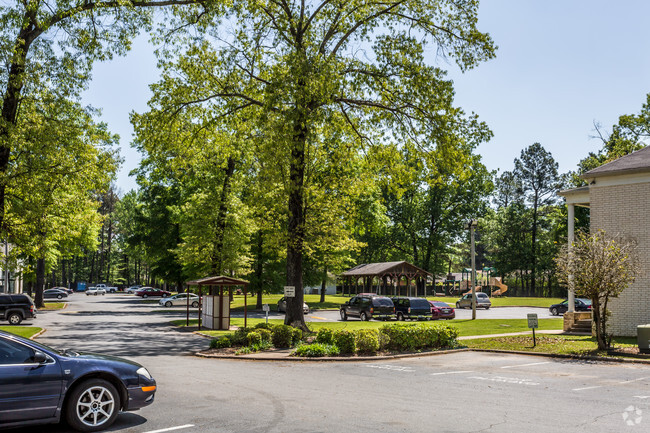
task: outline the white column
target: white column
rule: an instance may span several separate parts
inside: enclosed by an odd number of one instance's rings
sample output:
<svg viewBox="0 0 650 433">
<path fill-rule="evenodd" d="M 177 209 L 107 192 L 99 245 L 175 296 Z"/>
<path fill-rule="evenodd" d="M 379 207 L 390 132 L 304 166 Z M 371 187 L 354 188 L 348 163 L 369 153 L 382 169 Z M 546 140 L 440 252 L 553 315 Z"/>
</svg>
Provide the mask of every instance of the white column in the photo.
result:
<svg viewBox="0 0 650 433">
<path fill-rule="evenodd" d="M 572 246 L 574 242 L 575 238 L 575 204 L 568 204 L 568 241 L 569 257 L 572 253 Z M 568 280 L 568 312 L 574 312 L 575 310 L 574 280 L 573 275 L 569 273 Z"/>
</svg>

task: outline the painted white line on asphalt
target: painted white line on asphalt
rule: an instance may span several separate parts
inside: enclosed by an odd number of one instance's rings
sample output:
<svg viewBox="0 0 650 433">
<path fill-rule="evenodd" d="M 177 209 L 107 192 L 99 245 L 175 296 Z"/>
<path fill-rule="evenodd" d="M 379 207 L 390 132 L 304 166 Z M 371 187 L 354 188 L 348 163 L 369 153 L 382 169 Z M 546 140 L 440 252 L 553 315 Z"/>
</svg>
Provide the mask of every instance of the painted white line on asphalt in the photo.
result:
<svg viewBox="0 0 650 433">
<path fill-rule="evenodd" d="M 644 377 L 643 378 L 633 379 L 634 380 L 623 381 L 619 382 L 619 384 L 623 384 L 635 382 L 645 380 L 648 378 Z"/>
<path fill-rule="evenodd" d="M 573 389 L 573 391 L 579 391 L 591 389 L 601 388 L 603 386 L 592 386 L 588 387 L 578 388 Z"/>
<path fill-rule="evenodd" d="M 177 430 L 193 427 L 195 426 L 192 424 L 188 424 L 186 425 L 185 425 L 173 427 L 162 429 L 152 431 L 144 432 L 145 433 L 160 433 Z"/>
<path fill-rule="evenodd" d="M 551 363 L 547 361 L 548 362 L 540 362 L 524 364 L 517 365 L 505 366 L 500 367 L 500 368 L 505 369 L 521 367 L 533 366 L 537 365 L 541 365 Z"/>
<path fill-rule="evenodd" d="M 433 373 L 430 375 L 438 375 L 455 374 L 470 373 L 475 371 L 451 371 L 449 372 L 445 372 Z"/>
<path fill-rule="evenodd" d="M 471 377 L 468 379 L 474 379 L 479 380 L 496 382 L 512 384 L 526 385 L 533 386 L 541 384 L 537 382 L 533 382 L 529 379 L 514 378 L 497 376 L 495 377 Z"/>
<path fill-rule="evenodd" d="M 649 399 L 650 397 L 650 396 L 634 396 L 635 398 L 644 399 Z"/>
<path fill-rule="evenodd" d="M 414 372 L 415 370 L 411 367 L 407 367 L 391 365 L 383 365 L 372 364 L 368 364 L 363 366 L 369 368 L 383 369 L 393 371 L 410 372 Z"/>
</svg>

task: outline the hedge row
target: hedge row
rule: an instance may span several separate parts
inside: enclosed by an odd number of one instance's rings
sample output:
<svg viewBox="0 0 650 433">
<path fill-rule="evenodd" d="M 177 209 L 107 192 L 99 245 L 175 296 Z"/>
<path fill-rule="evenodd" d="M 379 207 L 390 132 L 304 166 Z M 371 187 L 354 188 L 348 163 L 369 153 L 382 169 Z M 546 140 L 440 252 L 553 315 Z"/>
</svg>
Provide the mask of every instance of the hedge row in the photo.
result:
<svg viewBox="0 0 650 433">
<path fill-rule="evenodd" d="M 271 347 L 271 345 L 277 348 L 289 348 L 294 346 L 302 340 L 302 331 L 287 325 L 269 325 L 265 323 L 259 323 L 253 328 L 240 328 L 232 334 L 216 339 L 212 339 L 210 343 L 210 348 L 222 348 L 236 346 L 248 348 L 244 353 L 266 349 Z"/>
<path fill-rule="evenodd" d="M 294 352 L 294 356 L 333 356 L 337 349 L 340 354 L 349 355 L 357 354 L 364 355 L 373 355 L 380 351 L 410 352 L 415 351 L 449 348 L 457 347 L 458 330 L 446 324 L 427 326 L 423 324 L 387 324 L 378 329 L 364 329 L 352 331 L 344 330 L 338 330 L 334 331 L 324 328 L 318 331 L 315 344 L 301 346 Z"/>
</svg>

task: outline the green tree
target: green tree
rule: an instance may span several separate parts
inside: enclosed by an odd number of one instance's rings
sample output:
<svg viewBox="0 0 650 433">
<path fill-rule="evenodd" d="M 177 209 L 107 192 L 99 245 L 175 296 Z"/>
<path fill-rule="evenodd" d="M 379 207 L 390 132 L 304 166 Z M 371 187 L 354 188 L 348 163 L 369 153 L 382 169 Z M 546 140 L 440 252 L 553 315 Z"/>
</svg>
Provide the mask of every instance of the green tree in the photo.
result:
<svg viewBox="0 0 650 433">
<path fill-rule="evenodd" d="M 576 293 L 592 300 L 592 310 L 599 350 L 605 350 L 610 346 L 612 336 L 607 334 L 607 323 L 610 313 L 607 308 L 609 299 L 617 297 L 626 288 L 634 282 L 640 271 L 639 262 L 635 241 L 618 237 L 613 237 L 601 230 L 591 235 L 584 232 L 579 233 L 571 249 L 565 245 L 556 260 L 562 282 L 568 285 L 569 277 L 573 277 Z"/>
<path fill-rule="evenodd" d="M 168 100 L 183 101 L 178 107 L 196 104 L 211 107 L 213 120 L 241 111 L 249 119 L 256 119 L 268 145 L 260 158 L 284 171 L 286 181 L 283 186 L 288 198 L 286 202 L 286 283 L 296 287 L 297 296 L 288 303 L 286 323 L 305 327 L 302 310 L 303 264 L 308 223 L 305 205 L 311 182 L 308 169 L 314 154 L 321 154 L 334 164 L 341 153 L 361 153 L 370 146 L 407 138 L 420 144 L 453 148 L 457 143 L 447 139 L 451 132 L 478 128 L 475 118 L 467 119 L 462 111 L 453 106 L 453 87 L 443 71 L 424 62 L 424 49 L 431 41 L 440 53 L 454 60 L 463 71 L 493 57 L 495 49 L 489 36 L 477 29 L 478 2 L 474 1 L 416 0 L 391 0 L 379 3 L 363 0 L 340 2 L 293 3 L 269 1 L 252 2 L 236 1 L 227 7 L 191 11 L 200 32 L 188 34 L 186 54 L 178 57 L 174 50 L 163 51 L 161 58 L 165 81 L 174 85 Z M 339 143 L 327 140 L 333 128 L 357 139 Z M 186 22 L 188 14 L 179 14 L 179 19 Z M 328 149 L 328 142 L 339 146 Z"/>
<path fill-rule="evenodd" d="M 559 185 L 558 164 L 551 155 L 538 142 L 521 151 L 521 157 L 515 160 L 515 167 L 514 174 L 520 183 L 527 200 L 532 205 L 531 248 L 530 264 L 531 274 L 530 287 L 532 293 L 536 293 L 537 264 L 538 260 L 537 251 L 537 242 L 539 227 L 539 212 L 542 207 L 553 204 L 556 200 L 556 195 Z"/>
</svg>

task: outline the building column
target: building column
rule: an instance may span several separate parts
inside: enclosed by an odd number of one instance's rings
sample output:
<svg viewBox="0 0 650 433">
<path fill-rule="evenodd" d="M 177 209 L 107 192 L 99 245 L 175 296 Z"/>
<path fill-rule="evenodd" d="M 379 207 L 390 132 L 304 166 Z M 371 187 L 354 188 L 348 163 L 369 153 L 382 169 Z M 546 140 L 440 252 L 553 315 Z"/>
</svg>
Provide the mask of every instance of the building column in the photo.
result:
<svg viewBox="0 0 650 433">
<path fill-rule="evenodd" d="M 568 245 L 569 257 L 572 253 L 573 244 L 575 239 L 575 204 L 568 204 Z M 575 302 L 574 285 L 574 281 L 573 274 L 568 274 L 568 312 L 573 313 L 575 310 Z"/>
</svg>

